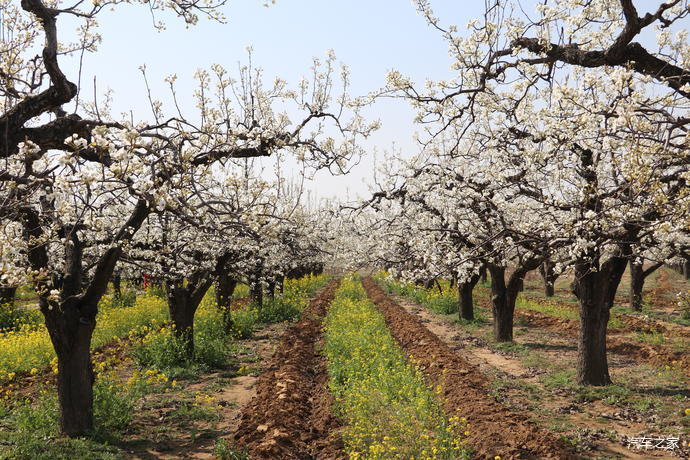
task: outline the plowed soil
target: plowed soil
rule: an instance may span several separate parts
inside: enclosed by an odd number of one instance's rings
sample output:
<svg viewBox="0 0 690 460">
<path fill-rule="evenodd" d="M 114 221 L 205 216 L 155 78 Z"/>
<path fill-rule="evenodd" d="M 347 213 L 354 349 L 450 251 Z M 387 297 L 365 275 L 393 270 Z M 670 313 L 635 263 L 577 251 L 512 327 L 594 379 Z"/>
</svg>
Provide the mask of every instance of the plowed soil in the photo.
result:
<svg viewBox="0 0 690 460">
<path fill-rule="evenodd" d="M 258 379 L 256 385 L 256 395 L 243 411 L 239 427 L 235 434 L 236 445 L 240 448 L 246 449 L 253 459 L 321 459 L 342 457 L 342 442 L 337 434 L 338 423 L 331 413 L 332 398 L 327 387 L 328 376 L 324 359 L 317 351 L 322 334 L 321 320 L 333 298 L 338 282 L 333 280 L 303 312 L 300 320 L 286 331 L 273 356 L 268 363 L 265 371 Z"/>
<path fill-rule="evenodd" d="M 498 455 L 502 459 L 566 459 L 577 458 L 563 443 L 552 434 L 540 428 L 523 416 L 512 411 L 488 396 L 488 379 L 479 370 L 452 350 L 416 318 L 390 299 L 371 278 L 364 278 L 364 285 L 370 297 L 382 311 L 392 334 L 409 357 L 417 363 L 431 385 L 441 385 L 444 408 L 447 414 L 467 417 L 469 425 L 468 443 L 474 450 L 476 458 L 493 458 Z"/>
</svg>

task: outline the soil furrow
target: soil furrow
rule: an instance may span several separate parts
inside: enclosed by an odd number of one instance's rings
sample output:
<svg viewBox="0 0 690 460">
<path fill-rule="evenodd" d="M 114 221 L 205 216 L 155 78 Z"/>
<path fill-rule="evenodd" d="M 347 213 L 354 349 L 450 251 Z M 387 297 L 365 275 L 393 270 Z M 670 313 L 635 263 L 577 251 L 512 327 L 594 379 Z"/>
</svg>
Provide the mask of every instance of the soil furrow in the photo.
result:
<svg viewBox="0 0 690 460">
<path fill-rule="evenodd" d="M 449 348 L 443 341 L 430 331 L 415 317 L 389 298 L 371 278 L 366 278 L 362 281 L 369 296 L 381 310 L 393 335 L 410 359 L 417 363 L 431 385 L 441 385 L 444 408 L 447 414 L 466 417 L 469 423 L 468 443 L 474 450 L 476 458 L 493 458 L 498 455 L 502 459 L 566 459 L 577 458 L 561 441 L 548 432 L 540 428 L 523 416 L 512 411 L 488 396 L 488 380 L 477 368 Z"/>
<path fill-rule="evenodd" d="M 322 338 L 321 320 L 334 297 L 338 282 L 333 280 L 303 312 L 300 320 L 286 331 L 275 353 L 267 364 L 266 370 L 258 379 L 256 385 L 256 395 L 244 409 L 235 438 L 238 447 L 246 449 L 253 459 L 288 459 L 337 458 L 342 456 L 342 443 L 337 433 L 338 422 L 331 413 L 332 400 L 327 387 L 328 378 L 325 360 L 318 351 L 318 344 Z"/>
</svg>

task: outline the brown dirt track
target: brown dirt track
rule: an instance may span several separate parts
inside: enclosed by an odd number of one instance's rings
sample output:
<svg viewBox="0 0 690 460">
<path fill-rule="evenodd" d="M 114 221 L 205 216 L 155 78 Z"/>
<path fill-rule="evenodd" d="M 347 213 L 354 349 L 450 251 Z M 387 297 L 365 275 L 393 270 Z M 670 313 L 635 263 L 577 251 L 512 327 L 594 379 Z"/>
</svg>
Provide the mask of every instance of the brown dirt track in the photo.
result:
<svg viewBox="0 0 690 460">
<path fill-rule="evenodd" d="M 392 334 L 409 357 L 417 363 L 431 385 L 441 385 L 444 408 L 447 414 L 465 416 L 470 424 L 468 442 L 475 452 L 475 458 L 493 458 L 498 455 L 502 459 L 572 459 L 577 458 L 564 444 L 550 433 L 539 428 L 525 417 L 510 410 L 487 395 L 488 380 L 478 369 L 454 352 L 440 339 L 426 328 L 420 321 L 389 298 L 371 278 L 365 278 L 363 282 L 368 295 L 382 311 Z"/>
<path fill-rule="evenodd" d="M 338 423 L 331 413 L 332 398 L 327 388 L 328 377 L 324 358 L 318 353 L 317 346 L 322 334 L 321 320 L 334 296 L 339 281 L 332 281 L 303 312 L 301 320 L 289 328 L 256 384 L 256 395 L 244 409 L 235 438 L 238 447 L 247 449 L 252 459 L 321 459 L 342 457 L 342 442 L 337 434 Z"/>
</svg>

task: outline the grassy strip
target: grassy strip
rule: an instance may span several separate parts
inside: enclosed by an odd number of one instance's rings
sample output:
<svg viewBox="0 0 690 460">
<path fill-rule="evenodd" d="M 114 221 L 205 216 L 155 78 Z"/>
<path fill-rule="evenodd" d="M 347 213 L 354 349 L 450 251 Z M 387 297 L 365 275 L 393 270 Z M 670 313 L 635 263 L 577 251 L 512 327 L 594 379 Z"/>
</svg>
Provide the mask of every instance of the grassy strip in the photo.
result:
<svg viewBox="0 0 690 460">
<path fill-rule="evenodd" d="M 330 378 L 329 386 L 336 399 L 336 413 L 343 421 L 345 426 L 342 433 L 346 451 L 351 459 L 366 458 L 376 459 L 383 458 L 454 459 L 466 457 L 468 452 L 456 435 L 462 428 L 458 417 L 446 418 L 434 392 L 425 386 L 421 372 L 409 363 L 389 332 L 382 315 L 368 299 L 359 279 L 343 281 L 329 310 L 326 320 L 325 333 L 326 339 L 325 350 Z"/>
<path fill-rule="evenodd" d="M 457 291 L 453 291 L 450 287 L 448 282 L 444 280 L 440 281 L 441 290 L 436 286 L 429 289 L 424 288 L 411 283 L 402 283 L 389 278 L 387 272 L 381 271 L 372 276 L 384 289 L 388 293 L 402 296 L 410 299 L 436 313 L 447 315 L 457 313 L 459 308 L 459 301 Z"/>
</svg>

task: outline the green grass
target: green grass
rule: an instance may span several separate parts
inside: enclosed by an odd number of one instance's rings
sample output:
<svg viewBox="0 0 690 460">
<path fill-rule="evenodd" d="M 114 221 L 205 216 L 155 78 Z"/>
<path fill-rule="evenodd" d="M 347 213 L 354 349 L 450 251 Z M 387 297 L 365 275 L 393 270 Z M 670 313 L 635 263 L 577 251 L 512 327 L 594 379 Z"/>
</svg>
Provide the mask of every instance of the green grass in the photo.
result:
<svg viewBox="0 0 690 460">
<path fill-rule="evenodd" d="M 336 398 L 335 412 L 344 422 L 342 434 L 347 454 L 352 458 L 426 458 L 453 459 L 467 457 L 468 452 L 456 435 L 463 429 L 459 418 L 446 419 L 433 391 L 425 386 L 422 374 L 407 361 L 388 330 L 382 315 L 370 301 L 365 299 L 366 295 L 359 281 L 345 280 L 337 292 L 326 319 L 325 333 L 326 341 L 324 350 L 328 363 L 331 390 Z"/>
<path fill-rule="evenodd" d="M 249 460 L 249 455 L 246 450 L 238 450 L 231 447 L 227 440 L 222 439 L 218 439 L 214 447 L 213 454 L 220 460 Z"/>
</svg>

